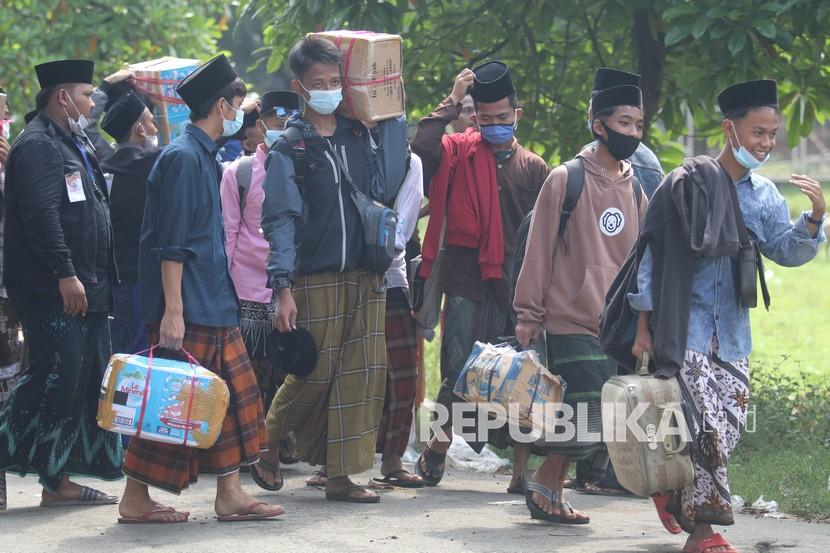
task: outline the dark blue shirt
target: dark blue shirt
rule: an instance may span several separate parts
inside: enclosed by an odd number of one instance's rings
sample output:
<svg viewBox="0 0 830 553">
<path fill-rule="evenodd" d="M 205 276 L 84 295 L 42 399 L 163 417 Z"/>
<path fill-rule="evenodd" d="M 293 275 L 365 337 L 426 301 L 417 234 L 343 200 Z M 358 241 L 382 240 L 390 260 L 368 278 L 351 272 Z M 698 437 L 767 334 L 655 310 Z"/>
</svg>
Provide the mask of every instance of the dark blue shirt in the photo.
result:
<svg viewBox="0 0 830 553">
<path fill-rule="evenodd" d="M 161 277 L 161 260 L 183 262 L 182 295 L 185 322 L 214 327 L 238 326 L 238 300 L 229 275 L 220 198 L 221 167 L 216 160 L 216 143 L 203 131 L 190 123 L 184 133 L 162 151 L 148 178 L 147 196 L 141 235 L 139 257 L 139 270 L 142 318 L 147 322 L 160 322 L 164 312 L 165 303 Z"/>
</svg>

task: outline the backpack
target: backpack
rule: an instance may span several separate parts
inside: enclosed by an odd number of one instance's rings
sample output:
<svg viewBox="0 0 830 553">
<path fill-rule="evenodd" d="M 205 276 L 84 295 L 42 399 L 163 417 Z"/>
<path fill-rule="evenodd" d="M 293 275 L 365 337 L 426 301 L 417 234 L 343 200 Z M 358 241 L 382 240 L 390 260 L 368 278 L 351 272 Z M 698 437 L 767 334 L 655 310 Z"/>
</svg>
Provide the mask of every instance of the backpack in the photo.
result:
<svg viewBox="0 0 830 553">
<path fill-rule="evenodd" d="M 569 220 L 578 201 L 584 186 L 584 163 L 582 158 L 577 157 L 563 163 L 567 171 L 567 177 L 565 197 L 560 218 L 557 238 L 562 239 Z M 525 217 L 518 228 L 516 236 L 516 246 L 509 265 L 509 271 L 510 299 L 514 298 L 518 278 L 524 260 L 528 234 L 533 213 L 532 209 Z M 641 185 L 637 177 L 632 175 L 632 186 L 637 205 L 641 202 L 643 193 Z"/>
<path fill-rule="evenodd" d="M 236 175 L 238 187 L 239 197 L 240 213 L 244 212 L 246 201 L 247 193 L 250 187 L 252 178 L 252 172 L 253 156 L 245 156 L 240 159 L 237 167 L 237 171 Z"/>
</svg>

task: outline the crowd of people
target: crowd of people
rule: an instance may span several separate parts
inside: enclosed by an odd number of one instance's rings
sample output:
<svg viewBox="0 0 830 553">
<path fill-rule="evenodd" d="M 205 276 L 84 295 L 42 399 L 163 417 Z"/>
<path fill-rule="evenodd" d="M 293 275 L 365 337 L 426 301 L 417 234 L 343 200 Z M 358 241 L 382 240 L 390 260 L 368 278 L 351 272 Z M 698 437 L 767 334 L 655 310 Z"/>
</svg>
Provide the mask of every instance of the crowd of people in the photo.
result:
<svg viewBox="0 0 830 553">
<path fill-rule="evenodd" d="M 645 116 L 639 75 L 608 68 L 596 70 L 586 116 L 593 141 L 555 168 L 518 142 L 515 132 L 523 111 L 508 67 L 497 59 L 459 73 L 448 96 L 419 122 L 410 141 L 404 116 L 372 123 L 341 116 L 344 82 L 341 51 L 325 39 L 307 36 L 290 50 L 291 90 L 272 90 L 253 97 L 223 54 L 203 64 L 178 84 L 177 93 L 190 109 L 190 122 L 179 137 L 160 149 L 153 103 L 126 69 L 93 86 L 94 64 L 84 60 L 51 61 L 34 67 L 41 90 L 19 136 L 0 138 L 0 181 L 3 185 L 3 290 L 0 313 L 0 470 L 39 477 L 43 507 L 117 504 L 119 523 L 181 523 L 190 515 L 151 498 L 149 487 L 179 494 L 204 473 L 217 475 L 215 511 L 219 521 L 264 520 L 284 514 L 282 506 L 254 499 L 239 477 L 245 470 L 262 489 L 277 493 L 284 485 L 280 465 L 301 460 L 317 467 L 306 483 L 325 489 L 326 500 L 377 504 L 381 496 L 353 480 L 381 457 L 379 484 L 412 488 L 440 485 L 452 436 L 452 418 L 430 439 L 411 472 L 401 462 L 410 437 L 418 380 L 418 340 L 408 260 L 422 249 L 418 277 L 436 285 L 443 297 L 438 404 L 452 412 L 454 386 L 476 341 L 496 343 L 506 336 L 539 351 L 549 370 L 567 382 L 565 401 L 595 436 L 602 428 L 600 397 L 603 384 L 620 369 L 600 346 L 600 319 L 611 284 L 630 254 L 637 262 L 636 286 L 626 299 L 638 316 L 631 355 L 651 354 L 653 373 L 677 380 L 691 412 L 693 484 L 653 499 L 660 519 L 670 533 L 688 532 L 685 553 L 728 553 L 735 550 L 711 526 L 733 524 L 727 467 L 747 414 L 751 344 L 749 313 L 755 291 L 754 271 L 750 291 L 734 260 L 748 248 L 784 266 L 803 265 L 817 254 L 826 207 L 820 183 L 802 174 L 790 178 L 810 205 L 793 223 L 783 196 L 759 170 L 774 148 L 780 120 L 775 81 L 738 82 L 717 96 L 725 145 L 716 157 L 697 156 L 665 175 L 655 154 L 642 141 Z M 118 435 L 99 428 L 96 415 L 102 376 L 112 352 L 135 353 L 152 348 L 169 359 L 191 357 L 226 381 L 232 399 L 215 445 L 204 450 Z M 565 488 L 624 495 L 600 438 L 541 439 L 532 444 L 513 443 L 505 430 L 496 430 L 486 441 L 516 451 L 509 493 L 524 494 L 531 518 L 562 524 L 588 524 L 591 518 L 564 498 Z M 395 258 L 384 272 L 369 262 L 356 190 L 396 212 Z M 73 482 L 75 475 L 127 480 L 121 498 Z M 533 474 L 526 470 L 531 454 L 545 456 Z M 7 509 L 5 475 L 0 480 L 0 509 Z M 430 216 L 421 248 L 417 220 Z M 529 225 L 526 241 L 517 239 L 523 221 Z"/>
</svg>

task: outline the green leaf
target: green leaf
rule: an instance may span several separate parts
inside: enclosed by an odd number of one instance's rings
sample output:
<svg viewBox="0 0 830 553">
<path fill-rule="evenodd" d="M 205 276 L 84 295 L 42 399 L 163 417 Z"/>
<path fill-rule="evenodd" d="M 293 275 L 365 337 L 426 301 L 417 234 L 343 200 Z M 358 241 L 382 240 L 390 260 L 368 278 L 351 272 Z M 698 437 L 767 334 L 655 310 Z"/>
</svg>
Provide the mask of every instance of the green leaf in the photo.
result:
<svg viewBox="0 0 830 553">
<path fill-rule="evenodd" d="M 693 3 L 689 2 L 669 9 L 662 13 L 662 17 L 664 21 L 671 21 L 680 17 L 692 14 L 698 11 L 699 8 L 694 5 Z"/>
<path fill-rule="evenodd" d="M 671 29 L 666 35 L 664 39 L 664 43 L 667 48 L 673 45 L 678 43 L 689 35 L 690 29 L 680 26 L 676 26 Z"/>
<path fill-rule="evenodd" d="M 704 18 L 699 18 L 692 28 L 692 35 L 695 39 L 699 39 L 705 34 L 711 23 L 711 20 Z"/>
<path fill-rule="evenodd" d="M 728 48 L 731 54 L 736 56 L 742 51 L 746 43 L 746 35 L 741 30 L 732 35 L 728 43 Z"/>
<path fill-rule="evenodd" d="M 760 22 L 756 24 L 756 29 L 759 33 L 765 37 L 770 39 L 774 39 L 777 33 L 777 29 L 775 24 L 770 20 L 766 20 Z"/>
</svg>

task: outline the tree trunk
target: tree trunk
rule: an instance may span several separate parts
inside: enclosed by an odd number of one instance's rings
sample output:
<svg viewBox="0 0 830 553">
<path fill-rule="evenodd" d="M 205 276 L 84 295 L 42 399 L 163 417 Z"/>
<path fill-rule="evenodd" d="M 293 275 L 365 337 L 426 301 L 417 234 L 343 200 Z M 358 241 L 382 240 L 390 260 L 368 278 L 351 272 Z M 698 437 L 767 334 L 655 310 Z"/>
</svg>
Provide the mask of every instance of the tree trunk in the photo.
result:
<svg viewBox="0 0 830 553">
<path fill-rule="evenodd" d="M 654 12 L 645 9 L 635 10 L 633 17 L 633 29 L 632 29 L 634 48 L 637 58 L 638 73 L 642 76 L 641 86 L 643 94 L 645 119 L 643 140 L 646 139 L 652 122 L 660 104 L 664 77 L 665 57 L 664 33 L 658 31 L 653 23 L 657 16 Z"/>
</svg>

